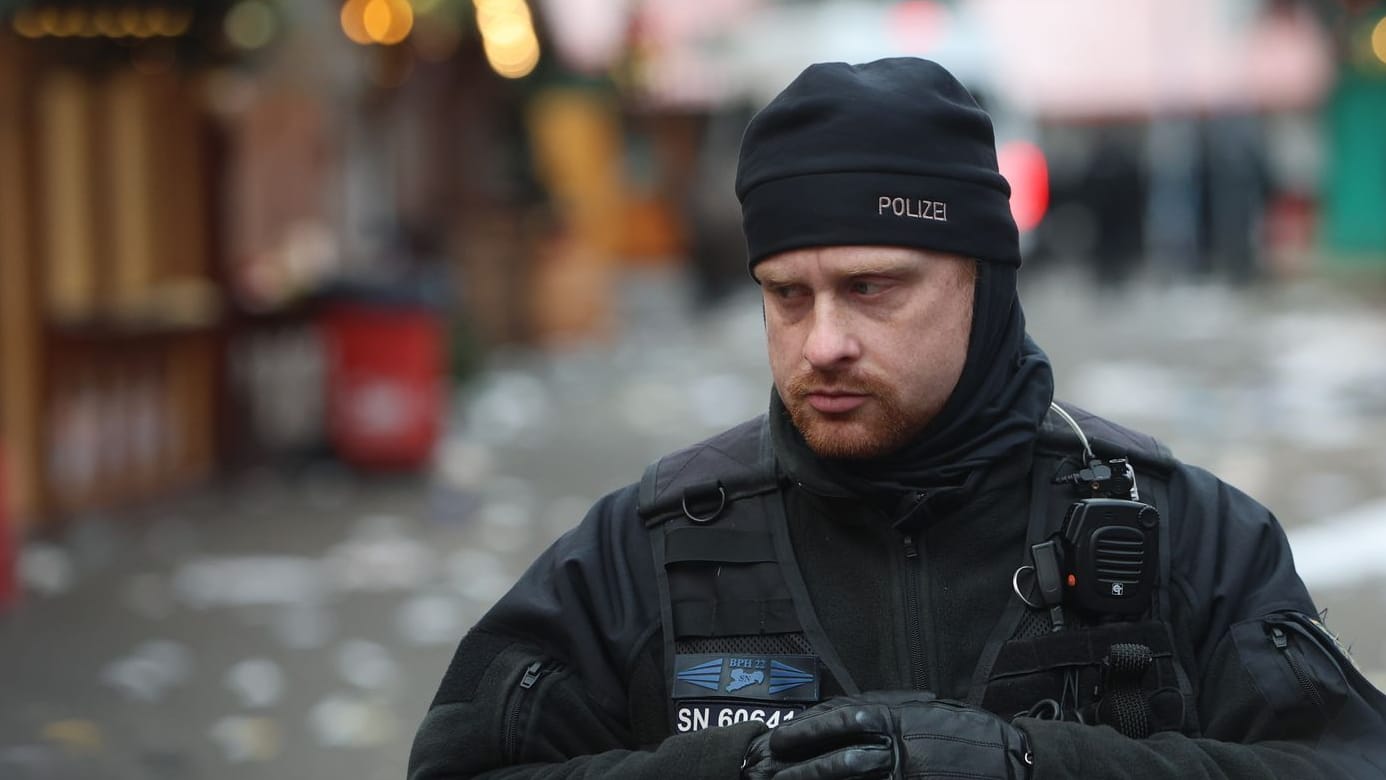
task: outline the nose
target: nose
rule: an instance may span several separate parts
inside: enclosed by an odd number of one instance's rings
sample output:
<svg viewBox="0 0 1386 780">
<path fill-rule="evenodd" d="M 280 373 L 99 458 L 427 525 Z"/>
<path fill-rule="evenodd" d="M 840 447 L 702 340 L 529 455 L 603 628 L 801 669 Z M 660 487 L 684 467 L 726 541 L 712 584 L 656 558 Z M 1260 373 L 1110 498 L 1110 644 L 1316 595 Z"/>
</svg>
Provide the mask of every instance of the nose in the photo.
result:
<svg viewBox="0 0 1386 780">
<path fill-rule="evenodd" d="M 803 346 L 803 358 L 816 370 L 827 371 L 842 367 L 858 358 L 861 353 L 860 342 L 853 334 L 847 313 L 829 301 L 824 300 L 816 303 L 813 313 L 813 321 Z"/>
</svg>

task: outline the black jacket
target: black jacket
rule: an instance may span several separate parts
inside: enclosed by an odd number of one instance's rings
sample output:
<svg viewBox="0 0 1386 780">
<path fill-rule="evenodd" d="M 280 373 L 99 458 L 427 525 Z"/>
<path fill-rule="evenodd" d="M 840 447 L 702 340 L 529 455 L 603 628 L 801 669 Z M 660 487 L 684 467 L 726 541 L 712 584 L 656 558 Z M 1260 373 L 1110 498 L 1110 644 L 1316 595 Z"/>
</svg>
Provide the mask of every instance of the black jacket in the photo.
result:
<svg viewBox="0 0 1386 780">
<path fill-rule="evenodd" d="M 1035 755 L 1035 778 L 1346 778 L 1386 776 L 1386 700 L 1362 677 L 1317 619 L 1315 607 L 1294 570 L 1284 534 L 1268 510 L 1203 470 L 1170 460 L 1160 477 L 1162 512 L 1169 525 L 1168 625 L 1188 696 L 1182 727 L 1135 741 L 1109 727 L 1019 716 Z M 559 777 L 735 778 L 748 741 L 766 727 L 756 721 L 670 736 L 660 608 L 649 533 L 637 515 L 638 487 L 633 485 L 602 498 L 583 521 L 540 556 L 514 587 L 463 639 L 415 739 L 410 778 Z M 1040 500 L 1031 472 L 1042 459 L 1027 450 L 994 469 L 969 502 L 904 533 L 887 518 L 850 497 L 796 483 L 783 489 L 794 553 L 817 618 L 850 680 L 825 680 L 823 696 L 847 690 L 928 689 L 944 697 L 991 705 L 977 659 L 996 655 L 995 627 L 1013 599 L 1010 576 L 1023 557 L 1031 506 Z M 1086 419 L 1119 439 L 1130 432 L 1094 418 Z M 1016 639 L 1014 648 L 1044 656 L 1043 646 Z"/>
</svg>

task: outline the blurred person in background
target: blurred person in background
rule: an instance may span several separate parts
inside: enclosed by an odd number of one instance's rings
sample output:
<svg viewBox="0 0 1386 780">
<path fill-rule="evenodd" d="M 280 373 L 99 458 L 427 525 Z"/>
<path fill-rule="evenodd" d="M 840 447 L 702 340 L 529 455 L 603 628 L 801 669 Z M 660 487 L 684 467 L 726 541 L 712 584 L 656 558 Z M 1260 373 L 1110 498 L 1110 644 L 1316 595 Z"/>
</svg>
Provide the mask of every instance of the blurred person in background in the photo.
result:
<svg viewBox="0 0 1386 780">
<path fill-rule="evenodd" d="M 749 105 L 736 104 L 732 107 L 718 111 L 708 118 L 698 154 L 685 210 L 687 221 L 692 226 L 689 257 L 698 309 L 709 310 L 737 289 L 744 278 L 746 247 L 740 231 L 740 213 L 735 202 L 726 195 L 734 186 L 736 171 L 736 151 L 742 131 L 753 112 Z"/>
<path fill-rule="evenodd" d="M 600 500 L 463 639 L 415 739 L 409 776 L 749 778 L 949 777 L 1000 778 L 1381 777 L 1386 771 L 1386 704 L 1319 620 L 1277 521 L 1263 506 L 1204 471 L 1182 463 L 1150 437 L 1054 402 L 1050 361 L 1028 336 L 1015 285 L 1021 257 L 989 119 L 952 75 L 932 62 L 904 57 L 856 65 L 812 65 L 752 120 L 743 137 L 736 183 L 752 274 L 761 287 L 773 388 L 768 414 L 652 464 L 641 480 Z"/>
</svg>

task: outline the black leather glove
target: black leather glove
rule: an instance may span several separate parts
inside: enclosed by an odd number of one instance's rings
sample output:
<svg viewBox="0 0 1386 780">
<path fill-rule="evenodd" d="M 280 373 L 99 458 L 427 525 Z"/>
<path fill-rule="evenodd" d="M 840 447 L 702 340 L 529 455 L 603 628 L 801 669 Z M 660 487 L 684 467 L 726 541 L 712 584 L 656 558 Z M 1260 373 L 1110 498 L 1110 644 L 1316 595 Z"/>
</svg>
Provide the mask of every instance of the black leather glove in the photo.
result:
<svg viewBox="0 0 1386 780">
<path fill-rule="evenodd" d="M 773 730 L 758 736 L 750 745 L 742 769 L 743 780 L 846 780 L 850 778 L 892 778 L 957 775 L 982 780 L 1027 780 L 1032 762 L 1021 732 L 1002 719 L 986 711 L 934 697 L 927 692 L 878 692 L 832 699 L 807 710 Z"/>
</svg>

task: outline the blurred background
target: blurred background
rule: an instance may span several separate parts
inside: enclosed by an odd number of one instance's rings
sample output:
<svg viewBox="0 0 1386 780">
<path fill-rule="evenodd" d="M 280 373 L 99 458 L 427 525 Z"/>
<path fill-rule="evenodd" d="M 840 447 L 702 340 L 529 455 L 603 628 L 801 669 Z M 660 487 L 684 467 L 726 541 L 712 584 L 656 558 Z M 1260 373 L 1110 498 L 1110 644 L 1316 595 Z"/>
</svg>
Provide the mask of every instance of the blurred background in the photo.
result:
<svg viewBox="0 0 1386 780">
<path fill-rule="evenodd" d="M 1055 361 L 1060 397 L 1150 432 L 1266 503 L 1288 528 L 1302 575 L 1368 676 L 1386 684 L 1386 56 L 1386 3 L 1362 0 L 38 0 L 0 0 L 0 776 L 7 778 L 402 777 L 409 742 L 458 639 L 544 546 L 655 457 L 762 411 L 769 393 L 757 292 L 747 279 L 733 180 L 739 137 L 749 116 L 811 61 L 926 55 L 952 69 L 992 114 L 1027 259 L 1021 286 L 1031 331 Z"/>
</svg>

